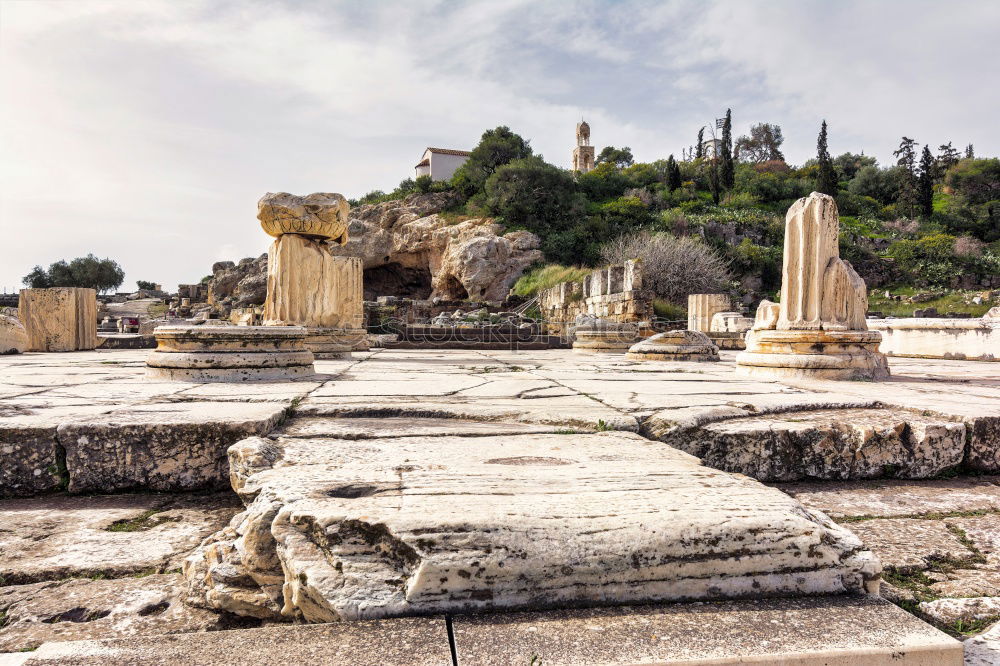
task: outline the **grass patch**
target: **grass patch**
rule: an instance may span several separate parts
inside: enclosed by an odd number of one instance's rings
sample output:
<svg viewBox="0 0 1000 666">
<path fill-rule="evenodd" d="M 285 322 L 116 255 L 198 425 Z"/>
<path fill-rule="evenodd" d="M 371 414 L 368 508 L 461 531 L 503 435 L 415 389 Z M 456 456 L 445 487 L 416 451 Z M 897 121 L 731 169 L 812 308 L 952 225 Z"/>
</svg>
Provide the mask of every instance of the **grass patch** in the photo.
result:
<svg viewBox="0 0 1000 666">
<path fill-rule="evenodd" d="M 553 287 L 561 283 L 580 281 L 594 270 L 593 269 L 576 267 L 568 267 L 557 264 L 551 264 L 535 268 L 520 277 L 513 287 L 513 293 L 518 296 L 531 298 L 536 295 L 539 291 Z"/>
<path fill-rule="evenodd" d="M 659 299 L 653 300 L 653 309 L 654 313 L 657 318 L 670 321 L 687 320 L 687 312 L 686 308 Z"/>
<path fill-rule="evenodd" d="M 122 519 L 115 521 L 105 528 L 105 531 L 114 532 L 139 532 L 148 530 L 172 519 L 163 517 L 157 518 L 152 518 L 163 511 L 159 509 L 151 509 L 144 512 L 135 518 L 127 519 Z"/>
<path fill-rule="evenodd" d="M 835 522 L 843 524 L 848 523 L 854 523 L 880 519 L 915 519 L 940 520 L 948 518 L 975 517 L 998 514 L 1000 510 L 996 509 L 981 509 L 977 510 L 946 512 L 937 512 L 919 513 L 885 516 L 870 515 L 854 516 L 837 518 Z"/>
<path fill-rule="evenodd" d="M 924 571 L 903 572 L 893 568 L 886 568 L 882 573 L 882 579 L 893 586 L 898 588 L 907 590 L 913 594 L 917 602 L 903 602 L 911 604 L 913 608 L 904 608 L 910 612 L 916 612 L 917 608 L 916 604 L 920 602 L 933 601 L 941 597 L 929 587 L 937 582 L 927 576 Z"/>
<path fill-rule="evenodd" d="M 940 314 L 957 313 L 966 313 L 974 317 L 981 317 L 991 308 L 991 303 L 985 302 L 979 306 L 968 301 L 982 290 L 963 291 L 957 290 L 944 293 L 936 298 L 920 303 L 910 303 L 905 300 L 895 301 L 890 296 L 900 296 L 905 299 L 919 293 L 937 292 L 942 290 L 930 288 L 899 287 L 889 289 L 890 298 L 885 297 L 885 289 L 878 289 L 869 294 L 869 310 L 882 313 L 887 316 L 898 317 L 912 317 L 914 309 L 936 308 Z"/>
</svg>

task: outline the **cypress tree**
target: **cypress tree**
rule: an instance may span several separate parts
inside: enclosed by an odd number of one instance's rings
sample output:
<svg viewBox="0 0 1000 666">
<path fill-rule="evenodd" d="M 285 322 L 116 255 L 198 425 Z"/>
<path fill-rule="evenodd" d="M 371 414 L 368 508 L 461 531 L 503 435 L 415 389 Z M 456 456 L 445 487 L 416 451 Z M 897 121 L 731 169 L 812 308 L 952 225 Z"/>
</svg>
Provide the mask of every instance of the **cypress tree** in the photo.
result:
<svg viewBox="0 0 1000 666">
<path fill-rule="evenodd" d="M 695 149 L 695 158 L 698 159 L 704 157 L 703 141 L 704 133 L 704 126 L 699 129 L 697 137 L 697 143 Z"/>
<path fill-rule="evenodd" d="M 934 160 L 928 146 L 926 144 L 923 149 L 920 161 L 920 169 L 917 184 L 918 201 L 920 206 L 921 212 L 925 218 L 929 218 L 933 211 L 933 190 L 934 168 Z"/>
<path fill-rule="evenodd" d="M 832 196 L 836 196 L 838 184 L 834 167 L 828 150 L 827 137 L 827 126 L 825 118 L 822 123 L 817 143 L 817 153 L 819 169 L 817 174 L 816 191 L 825 194 Z"/>
<path fill-rule="evenodd" d="M 678 189 L 682 184 L 682 178 L 680 169 L 678 164 L 674 161 L 673 170 L 671 176 L 672 189 Z"/>
<path fill-rule="evenodd" d="M 731 189 L 735 182 L 734 162 L 732 152 L 731 111 L 727 109 L 726 115 L 722 131 L 721 148 L 720 173 L 720 181 L 723 188 Z"/>
</svg>

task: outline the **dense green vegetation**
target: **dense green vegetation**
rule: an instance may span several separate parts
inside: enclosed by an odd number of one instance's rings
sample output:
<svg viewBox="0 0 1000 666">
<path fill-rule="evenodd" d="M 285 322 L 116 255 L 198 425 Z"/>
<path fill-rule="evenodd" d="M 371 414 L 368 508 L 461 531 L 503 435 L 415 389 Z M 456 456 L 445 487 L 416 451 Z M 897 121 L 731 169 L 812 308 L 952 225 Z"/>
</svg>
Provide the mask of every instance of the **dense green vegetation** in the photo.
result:
<svg viewBox="0 0 1000 666">
<path fill-rule="evenodd" d="M 23 284 L 30 288 L 71 287 L 92 288 L 101 293 L 114 289 L 121 285 L 124 279 L 124 272 L 116 261 L 107 258 L 99 259 L 91 253 L 84 257 L 78 257 L 69 262 L 63 260 L 52 263 L 47 270 L 37 265 L 23 279 Z"/>
<path fill-rule="evenodd" d="M 540 235 L 546 260 L 561 265 L 594 266 L 602 264 L 602 252 L 612 241 L 638 233 L 689 237 L 713 249 L 725 262 L 735 280 L 734 292 L 772 295 L 780 283 L 784 213 L 795 200 L 817 190 L 835 195 L 841 216 L 841 255 L 855 266 L 870 287 L 977 287 L 986 277 L 1000 275 L 1000 160 L 975 158 L 971 144 L 962 154 L 947 143 L 934 152 L 903 136 L 893 164 L 881 166 L 870 156 L 850 152 L 831 157 L 825 120 L 817 137 L 817 157 L 796 168 L 783 160 L 781 127 L 765 123 L 754 124 L 749 135 L 732 140 L 732 114 L 727 110 L 717 159 L 701 149 L 702 128 L 696 152 L 679 161 L 672 156 L 649 163 L 636 163 L 629 148 L 605 147 L 591 172 L 579 175 L 544 162 L 524 139 L 504 126 L 486 132 L 470 158 L 449 183 L 433 183 L 427 178 L 403 181 L 394 193 L 372 192 L 354 203 L 368 203 L 401 197 L 414 192 L 452 190 L 460 196 L 453 215 L 493 215 L 512 229 L 525 229 Z"/>
</svg>

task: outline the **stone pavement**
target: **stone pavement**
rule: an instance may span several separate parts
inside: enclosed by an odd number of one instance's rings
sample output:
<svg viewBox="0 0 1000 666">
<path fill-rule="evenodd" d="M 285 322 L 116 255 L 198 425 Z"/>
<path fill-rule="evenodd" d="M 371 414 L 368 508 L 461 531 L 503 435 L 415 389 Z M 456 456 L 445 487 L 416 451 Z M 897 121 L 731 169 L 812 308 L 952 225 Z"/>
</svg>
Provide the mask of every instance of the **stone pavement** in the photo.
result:
<svg viewBox="0 0 1000 666">
<path fill-rule="evenodd" d="M 729 351 L 720 363 L 631 362 L 618 355 L 575 355 L 568 351 L 372 351 L 347 360 L 317 361 L 317 377 L 288 383 L 223 385 L 149 382 L 143 379 L 145 352 L 124 350 L 0 357 L 0 488 L 6 495 L 33 495 L 65 488 L 87 492 L 170 491 L 177 494 L 164 504 L 161 495 L 0 499 L 0 519 L 15 525 L 2 550 L 23 554 L 3 563 L 0 626 L 4 649 L 17 650 L 48 640 L 147 635 L 253 625 L 261 620 L 185 605 L 177 564 L 198 541 L 218 530 L 239 507 L 201 502 L 191 491 L 212 491 L 230 486 L 229 446 L 246 439 L 231 478 L 251 508 L 261 488 L 284 475 L 267 469 L 297 461 L 299 479 L 337 490 L 321 503 L 293 516 L 287 525 L 330 520 L 329 508 L 390 507 L 408 495 L 392 486 L 402 477 L 421 478 L 409 465 L 455 465 L 463 481 L 484 471 L 510 486 L 506 498 L 473 501 L 496 508 L 463 519 L 493 521 L 535 482 L 570 484 L 574 474 L 628 484 L 658 482 L 655 473 L 676 466 L 675 479 L 702 479 L 728 492 L 747 482 L 757 497 L 772 497 L 767 489 L 711 468 L 794 482 L 777 486 L 809 508 L 826 513 L 843 527 L 817 522 L 832 534 L 851 529 L 884 561 L 891 584 L 883 586 L 897 603 L 959 636 L 983 629 L 995 617 L 997 477 L 965 475 L 1000 470 L 1000 364 L 892 358 L 890 382 L 762 381 L 736 378 Z M 133 549 L 106 527 L 119 521 L 145 531 L 143 549 Z M 253 606 L 268 596 L 258 580 L 231 597 Z M 468 579 L 456 571 L 446 587 L 477 594 L 475 571 Z M 310 607 L 312 568 L 294 596 L 298 610 Z M 706 468 L 693 465 L 652 438 L 705 457 Z M 639 515 L 622 494 L 604 508 Z M 548 578 L 554 591 L 577 575 L 556 571 Z M 88 554 L 81 564 L 61 554 L 68 543 Z M 72 515 L 68 530 L 54 527 L 47 516 Z M 368 467 L 362 451 L 379 452 L 381 467 Z M 433 494 L 409 497 L 432 511 Z M 261 435 L 270 435 L 280 450 L 259 446 Z M 52 544 L 30 557 L 30 541 Z M 172 511 L 182 518 L 163 522 L 156 516 Z M 239 529 L 248 516 L 242 514 L 226 529 Z M 40 522 L 29 530 L 18 514 Z M 954 609 L 951 599 L 977 598 Z M 940 477 L 923 481 L 902 480 L 905 476 Z M 975 643 L 980 651 L 991 649 L 986 638 Z M 746 463 L 767 455 L 768 465 Z"/>
</svg>

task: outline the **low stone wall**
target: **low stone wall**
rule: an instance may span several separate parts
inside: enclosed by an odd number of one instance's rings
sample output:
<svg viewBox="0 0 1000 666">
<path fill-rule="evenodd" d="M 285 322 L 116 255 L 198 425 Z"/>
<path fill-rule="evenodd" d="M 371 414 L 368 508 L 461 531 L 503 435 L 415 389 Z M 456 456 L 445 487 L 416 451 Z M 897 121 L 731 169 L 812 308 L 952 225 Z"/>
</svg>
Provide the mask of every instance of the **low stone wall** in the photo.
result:
<svg viewBox="0 0 1000 666">
<path fill-rule="evenodd" d="M 653 293 L 643 288 L 641 265 L 638 261 L 630 260 L 623 264 L 594 271 L 580 282 L 565 282 L 538 293 L 538 304 L 543 318 L 548 324 L 550 334 L 562 334 L 573 325 L 578 315 L 589 314 L 617 323 L 634 323 L 651 321 L 653 317 Z"/>
<path fill-rule="evenodd" d="M 976 360 L 983 361 L 1000 361 L 1000 320 L 990 319 L 963 319 L 908 318 L 904 319 L 868 319 L 868 329 L 878 331 L 883 335 L 879 350 L 887 356 Z"/>
</svg>

